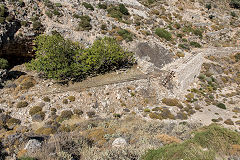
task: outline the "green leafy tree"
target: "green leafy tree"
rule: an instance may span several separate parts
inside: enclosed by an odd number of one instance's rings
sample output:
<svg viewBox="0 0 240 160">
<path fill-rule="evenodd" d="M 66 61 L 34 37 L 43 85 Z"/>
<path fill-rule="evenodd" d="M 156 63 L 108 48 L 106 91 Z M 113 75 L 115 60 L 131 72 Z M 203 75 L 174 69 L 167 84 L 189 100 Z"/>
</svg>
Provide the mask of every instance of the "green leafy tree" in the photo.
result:
<svg viewBox="0 0 240 160">
<path fill-rule="evenodd" d="M 65 78 L 71 77 L 71 65 L 74 61 L 73 60 L 73 56 L 77 54 L 81 51 L 81 48 L 79 44 L 71 42 L 70 40 L 66 40 L 61 36 L 58 34 L 50 36 L 46 35 L 41 35 L 36 38 L 35 43 L 37 47 L 35 48 L 36 52 L 36 59 L 32 60 L 27 66 L 32 69 L 36 70 L 39 72 L 43 72 L 48 78 L 61 79 L 67 79 Z"/>
<path fill-rule="evenodd" d="M 36 52 L 36 58 L 26 65 L 29 68 L 43 73 L 46 77 L 56 79 L 66 79 L 81 80 L 89 75 L 94 75 L 103 73 L 133 64 L 134 62 L 133 53 L 125 51 L 117 42 L 115 39 L 107 37 L 101 39 L 97 39 L 90 48 L 84 50 L 80 44 L 73 42 L 69 40 L 65 40 L 60 34 L 55 34 L 51 36 L 47 35 L 41 35 L 36 38 L 35 43 L 37 47 L 35 48 Z"/>
<path fill-rule="evenodd" d="M 133 54 L 133 53 L 125 51 L 123 49 L 117 42 L 115 39 L 108 37 L 104 37 L 106 38 L 99 39 L 95 41 L 91 47 L 85 50 L 81 56 L 78 55 L 75 57 L 76 63 L 73 64 L 74 72 L 76 77 L 80 76 L 81 75 L 97 74 L 106 72 L 112 70 L 118 69 L 124 66 L 130 65 L 134 63 Z"/>
</svg>

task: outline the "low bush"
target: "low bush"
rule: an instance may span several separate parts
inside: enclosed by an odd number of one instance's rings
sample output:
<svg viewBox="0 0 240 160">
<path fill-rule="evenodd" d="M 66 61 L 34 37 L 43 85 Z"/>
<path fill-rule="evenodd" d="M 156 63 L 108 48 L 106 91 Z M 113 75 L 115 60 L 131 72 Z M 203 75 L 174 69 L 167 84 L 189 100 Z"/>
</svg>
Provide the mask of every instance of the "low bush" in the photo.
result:
<svg viewBox="0 0 240 160">
<path fill-rule="evenodd" d="M 169 106 L 178 106 L 179 104 L 180 103 L 178 99 L 170 98 L 163 98 L 162 100 L 162 104 L 163 103 Z"/>
<path fill-rule="evenodd" d="M 0 17 L 0 24 L 3 24 L 5 21 L 5 17 Z"/>
<path fill-rule="evenodd" d="M 85 15 L 86 16 L 82 16 L 78 17 L 81 19 L 81 23 L 80 21 L 78 30 L 91 30 L 92 28 L 92 26 L 90 22 L 91 22 L 91 18 L 89 16 Z"/>
<path fill-rule="evenodd" d="M 236 62 L 240 61 L 240 51 L 238 54 L 237 52 L 234 56 Z"/>
<path fill-rule="evenodd" d="M 8 68 L 8 61 L 6 59 L 0 58 L 0 69 L 4 69 Z"/>
<path fill-rule="evenodd" d="M 107 9 L 107 7 L 108 7 L 106 3 L 99 3 L 98 6 L 100 9 Z"/>
<path fill-rule="evenodd" d="M 201 45 L 197 42 L 192 42 L 194 41 L 190 42 L 190 45 L 193 47 L 197 48 L 201 48 Z"/>
<path fill-rule="evenodd" d="M 219 103 L 216 105 L 218 108 L 225 109 L 226 109 L 226 108 L 225 104 L 221 103 Z"/>
<path fill-rule="evenodd" d="M 38 106 L 36 106 L 32 107 L 29 111 L 29 114 L 32 116 L 37 113 L 42 111 L 42 107 Z"/>
<path fill-rule="evenodd" d="M 230 2 L 230 6 L 233 8 L 240 9 L 240 0 L 231 0 Z"/>
<path fill-rule="evenodd" d="M 84 2 L 82 4 L 86 9 L 90 10 L 94 10 L 94 8 L 90 3 Z"/>
<path fill-rule="evenodd" d="M 131 41 L 133 41 L 133 34 L 129 31 L 124 29 L 120 29 L 117 31 L 118 35 L 119 35 L 125 40 L 128 42 Z"/>
<path fill-rule="evenodd" d="M 168 41 L 172 40 L 172 36 L 171 33 L 166 30 L 162 28 L 157 28 L 155 32 L 156 34 L 157 35 L 162 38 L 166 39 Z"/>
<path fill-rule="evenodd" d="M 108 8 L 107 11 L 110 16 L 119 20 L 120 22 L 125 14 L 125 16 L 126 16 L 130 15 L 127 8 L 123 5 L 125 4 L 120 4 L 117 6 L 113 6 L 113 5 Z"/>
<path fill-rule="evenodd" d="M 18 102 L 16 107 L 19 108 L 23 108 L 28 106 L 28 103 L 25 101 L 20 101 L 22 102 Z"/>
<path fill-rule="evenodd" d="M 229 155 L 231 151 L 232 145 L 240 145 L 240 137 L 239 133 L 221 127 L 215 124 L 211 125 L 203 128 L 195 132 L 193 138 L 185 141 L 182 143 L 178 144 L 176 143 L 168 145 L 165 146 L 155 150 L 150 150 L 141 158 L 144 160 L 154 160 L 161 159 L 172 160 L 181 159 L 185 160 L 189 160 L 210 159 L 208 160 L 217 159 L 215 158 L 219 156 L 221 157 L 225 155 Z M 207 148 L 207 150 L 203 150 L 203 148 Z"/>
<path fill-rule="evenodd" d="M 119 4 L 119 10 L 122 14 L 127 15 L 129 15 L 128 9 L 126 8 L 124 4 Z"/>
</svg>

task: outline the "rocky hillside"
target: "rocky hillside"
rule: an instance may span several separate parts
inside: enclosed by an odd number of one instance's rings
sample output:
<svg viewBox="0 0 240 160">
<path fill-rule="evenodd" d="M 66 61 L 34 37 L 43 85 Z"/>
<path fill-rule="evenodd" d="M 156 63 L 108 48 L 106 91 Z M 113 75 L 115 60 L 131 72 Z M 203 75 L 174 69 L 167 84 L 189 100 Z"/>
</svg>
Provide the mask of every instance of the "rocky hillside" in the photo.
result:
<svg viewBox="0 0 240 160">
<path fill-rule="evenodd" d="M 157 159 L 206 159 L 219 160 L 240 158 L 240 48 L 240 4 L 239 0 L 210 1 L 204 0 L 98 0 L 36 0 L 0 0 L 0 159 L 37 159 L 41 160 L 50 159 L 118 160 Z M 101 42 L 102 37 L 113 37 L 112 46 L 117 47 L 118 55 L 130 53 L 134 55 L 134 64 L 131 60 L 131 65 L 116 67 L 106 65 L 111 71 L 93 71 L 79 81 L 72 78 L 57 80 L 51 74 L 45 75 L 51 69 L 47 67 L 39 73 L 36 66 L 29 69 L 27 62 L 50 50 L 55 53 L 51 47 L 72 45 L 68 47 L 73 51 L 82 52 L 82 55 L 97 55 L 98 49 L 104 46 Z M 48 35 L 56 41 L 43 42 L 44 38 L 40 39 L 42 34 Z M 67 66 L 64 71 L 65 76 L 74 75 L 76 70 L 67 71 Z M 104 51 L 114 49 L 106 43 Z M 81 59 L 77 63 L 85 62 L 85 58 Z M 60 38 L 62 45 L 57 43 Z M 40 37 L 38 42 L 35 37 Z M 40 63 L 39 68 L 45 63 Z M 70 59 L 75 56 L 65 58 Z"/>
</svg>

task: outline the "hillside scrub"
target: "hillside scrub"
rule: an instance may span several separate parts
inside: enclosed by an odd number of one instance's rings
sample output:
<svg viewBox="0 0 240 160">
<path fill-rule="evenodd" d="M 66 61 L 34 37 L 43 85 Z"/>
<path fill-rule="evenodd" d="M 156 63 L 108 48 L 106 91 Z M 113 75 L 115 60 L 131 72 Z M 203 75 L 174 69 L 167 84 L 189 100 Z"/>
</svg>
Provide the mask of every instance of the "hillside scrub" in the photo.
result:
<svg viewBox="0 0 240 160">
<path fill-rule="evenodd" d="M 171 144 L 163 147 L 156 150 L 149 150 L 143 157 L 144 160 L 151 160 L 164 159 L 173 160 L 177 159 L 190 160 L 196 160 L 203 159 L 214 160 L 216 156 L 218 156 L 223 157 L 227 155 L 231 155 L 233 153 L 232 150 L 234 145 L 240 145 L 240 137 L 239 133 L 221 127 L 215 124 L 211 125 L 203 128 L 195 132 L 193 138 L 185 141 L 183 143 L 177 144 Z"/>
<path fill-rule="evenodd" d="M 61 35 L 57 34 L 53 35 L 41 35 L 37 37 L 35 41 L 36 47 L 34 48 L 36 51 L 36 58 L 27 64 L 27 68 L 41 72 L 48 78 L 60 80 L 80 80 L 84 78 L 89 75 L 94 75 L 107 72 L 113 70 L 121 68 L 132 64 L 134 60 L 133 58 L 133 54 L 122 49 L 122 47 L 117 43 L 115 39 L 107 37 L 100 39 L 95 40 L 92 46 L 85 50 L 79 43 L 73 42 L 69 40 L 64 39 Z"/>
<path fill-rule="evenodd" d="M 0 69 L 4 69 L 8 68 L 8 61 L 6 59 L 0 58 Z"/>
<path fill-rule="evenodd" d="M 162 28 L 157 28 L 155 32 L 156 34 L 157 35 L 162 38 L 166 39 L 168 41 L 172 40 L 172 36 L 171 33 L 166 30 Z"/>
</svg>

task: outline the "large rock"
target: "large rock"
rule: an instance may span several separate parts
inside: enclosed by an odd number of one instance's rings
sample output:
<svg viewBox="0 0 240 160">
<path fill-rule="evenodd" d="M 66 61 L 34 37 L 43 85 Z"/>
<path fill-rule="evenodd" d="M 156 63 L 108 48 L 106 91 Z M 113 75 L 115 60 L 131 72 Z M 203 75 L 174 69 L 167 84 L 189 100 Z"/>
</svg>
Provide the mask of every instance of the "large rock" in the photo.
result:
<svg viewBox="0 0 240 160">
<path fill-rule="evenodd" d="M 137 45 L 136 52 L 137 55 L 140 59 L 141 60 L 149 62 L 159 69 L 160 69 L 165 65 L 171 62 L 172 62 L 173 58 L 173 54 L 172 54 L 166 49 L 160 45 L 155 44 L 154 46 L 151 46 L 147 43 L 140 43 Z M 141 64 L 145 64 L 147 63 L 143 63 Z"/>
<path fill-rule="evenodd" d="M 116 139 L 115 139 L 112 144 L 113 147 L 123 147 L 127 145 L 127 143 L 125 139 L 121 137 L 120 137 Z"/>
<path fill-rule="evenodd" d="M 42 144 L 41 143 L 41 142 L 35 139 L 30 139 L 32 140 L 29 140 L 24 149 L 29 152 L 31 153 L 32 152 L 37 151 L 35 150 L 40 149 Z"/>
</svg>

